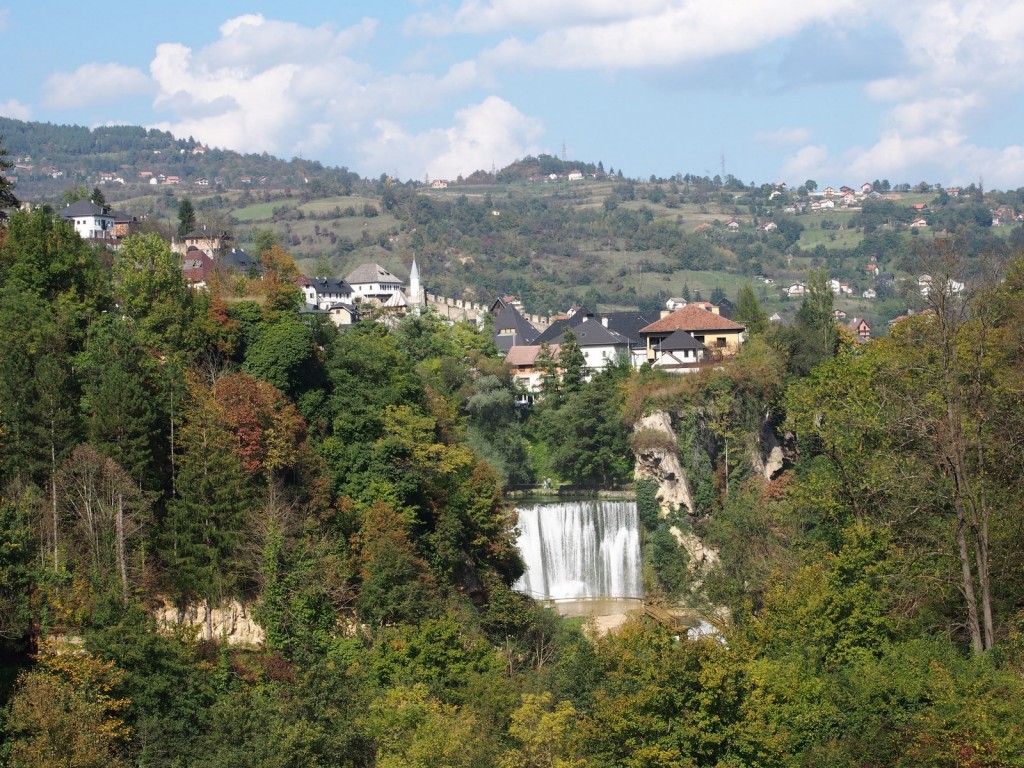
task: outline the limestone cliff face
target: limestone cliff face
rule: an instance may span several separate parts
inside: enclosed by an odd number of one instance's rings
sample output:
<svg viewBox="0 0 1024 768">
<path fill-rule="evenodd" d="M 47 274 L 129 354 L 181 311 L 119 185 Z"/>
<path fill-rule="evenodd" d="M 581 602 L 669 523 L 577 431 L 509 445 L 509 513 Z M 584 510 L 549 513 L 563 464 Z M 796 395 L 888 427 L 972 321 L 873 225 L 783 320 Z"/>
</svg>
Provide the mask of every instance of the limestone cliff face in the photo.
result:
<svg viewBox="0 0 1024 768">
<path fill-rule="evenodd" d="M 692 497 L 686 475 L 679 458 L 677 438 L 673 429 L 669 414 L 658 411 L 642 418 L 634 426 L 634 432 L 638 435 L 648 435 L 653 439 L 637 441 L 634 479 L 652 479 L 658 483 L 663 515 L 668 513 L 669 504 L 692 513 L 693 509 Z"/>
<path fill-rule="evenodd" d="M 181 625 L 197 628 L 202 639 L 219 641 L 225 635 L 229 645 L 248 646 L 259 646 L 266 640 L 266 634 L 263 628 L 254 621 L 247 606 L 237 601 L 233 601 L 223 606 L 211 607 L 204 603 L 190 605 L 182 609 L 165 600 L 153 613 L 158 624 L 161 628 L 169 630 Z"/>
<path fill-rule="evenodd" d="M 634 443 L 636 455 L 635 479 L 652 479 L 658 482 L 662 516 L 667 516 L 670 506 L 674 506 L 685 514 L 693 514 L 692 496 L 686 474 L 679 457 L 678 440 L 673 428 L 670 414 L 658 411 L 644 417 L 633 426 L 638 438 Z M 688 550 L 690 571 L 698 575 L 697 582 L 698 588 L 703 575 L 718 562 L 718 552 L 709 547 L 693 532 L 685 532 L 675 525 L 670 529 L 680 546 Z"/>
<path fill-rule="evenodd" d="M 776 478 L 788 462 L 795 460 L 792 435 L 788 433 L 780 440 L 772 426 L 766 418 L 759 431 L 757 443 L 751 453 L 750 459 L 753 471 L 768 480 Z"/>
</svg>

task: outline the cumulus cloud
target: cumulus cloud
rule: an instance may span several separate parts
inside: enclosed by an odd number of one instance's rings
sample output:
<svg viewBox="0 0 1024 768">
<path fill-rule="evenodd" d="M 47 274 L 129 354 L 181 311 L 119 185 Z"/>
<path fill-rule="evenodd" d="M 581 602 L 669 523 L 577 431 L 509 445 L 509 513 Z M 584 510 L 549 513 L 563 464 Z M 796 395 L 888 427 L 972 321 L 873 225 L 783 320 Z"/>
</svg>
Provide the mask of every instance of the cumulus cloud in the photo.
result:
<svg viewBox="0 0 1024 768">
<path fill-rule="evenodd" d="M 671 0 L 633 0 L 629 3 L 623 3 L 619 0 L 564 0 L 554 3 L 549 0 L 466 0 L 454 11 L 446 9 L 439 12 L 427 12 L 410 17 L 405 26 L 407 33 L 443 36 L 455 33 L 467 33 L 478 34 L 527 28 L 540 29 L 584 23 L 603 23 L 627 20 L 639 14 L 653 14 L 665 11 L 674 4 Z"/>
<path fill-rule="evenodd" d="M 0 102 L 0 116 L 21 120 L 27 120 L 31 119 L 32 111 L 30 107 L 21 103 L 15 99 L 11 99 L 5 102 Z"/>
<path fill-rule="evenodd" d="M 629 16 L 600 23 L 572 23 L 543 32 L 533 40 L 505 39 L 485 57 L 494 64 L 569 69 L 628 69 L 669 66 L 757 49 L 765 44 L 785 38 L 810 25 L 842 18 L 859 18 L 864 4 L 855 0 L 835 0 L 830 3 L 810 3 L 794 0 L 766 3 L 756 0 L 733 0 L 729 4 L 711 0 L 694 0 L 690 2 L 647 3 L 651 8 L 632 11 Z"/>
<path fill-rule="evenodd" d="M 97 99 L 110 102 L 146 93 L 152 89 L 152 84 L 148 77 L 140 70 L 113 63 L 109 64 L 90 63 L 82 66 L 70 73 L 60 72 L 51 75 L 44 85 L 45 98 L 44 103 L 49 107 L 61 109 L 72 109 L 96 103 Z"/>
<path fill-rule="evenodd" d="M 370 19 L 340 30 L 327 25 L 309 27 L 250 14 L 228 20 L 219 27 L 220 37 L 208 46 L 195 50 L 176 42 L 159 45 L 149 70 L 159 90 L 154 105 L 171 116 L 157 126 L 179 135 L 193 135 L 212 145 L 253 152 L 267 151 L 284 156 L 317 153 L 323 157 L 344 148 L 345 156 L 328 160 L 350 164 L 351 148 L 371 136 L 391 135 L 380 126 L 401 125 L 401 120 L 435 108 L 439 104 L 490 81 L 471 60 L 457 63 L 440 73 L 378 73 L 355 57 L 354 49 L 371 41 L 377 24 Z"/>
<path fill-rule="evenodd" d="M 831 165 L 829 153 L 827 146 L 821 145 L 809 145 L 801 148 L 785 160 L 782 171 L 782 178 L 793 180 L 794 183 L 800 183 L 804 180 L 817 177 L 828 178 Z"/>
<path fill-rule="evenodd" d="M 800 127 L 791 127 L 789 128 L 781 128 L 774 131 L 760 132 L 756 133 L 754 138 L 757 143 L 768 148 L 782 148 L 807 143 L 811 137 L 810 129 Z"/>
<path fill-rule="evenodd" d="M 947 0 L 927 5 L 916 1 L 894 6 L 888 14 L 878 16 L 879 23 L 888 24 L 901 39 L 908 64 L 901 73 L 873 81 L 864 88 L 867 97 L 891 106 L 883 117 L 878 140 L 866 147 L 852 149 L 845 164 L 850 173 L 901 175 L 913 178 L 930 170 L 943 173 L 947 183 L 967 183 L 982 174 L 989 183 L 1019 186 L 1022 167 L 1019 146 L 981 147 L 970 141 L 970 129 L 986 108 L 1020 89 L 1017 83 L 1024 60 L 1024 6 L 1012 0 Z"/>
<path fill-rule="evenodd" d="M 501 167 L 520 157 L 539 152 L 536 143 L 543 133 L 543 125 L 537 120 L 525 115 L 508 102 L 496 96 L 490 96 L 477 104 L 465 107 L 454 114 L 454 126 L 412 134 L 406 133 L 397 122 L 377 121 L 374 137 L 360 145 L 364 165 L 393 170 L 406 177 L 418 177 L 425 174 L 433 178 L 451 179 L 496 165 Z"/>
</svg>

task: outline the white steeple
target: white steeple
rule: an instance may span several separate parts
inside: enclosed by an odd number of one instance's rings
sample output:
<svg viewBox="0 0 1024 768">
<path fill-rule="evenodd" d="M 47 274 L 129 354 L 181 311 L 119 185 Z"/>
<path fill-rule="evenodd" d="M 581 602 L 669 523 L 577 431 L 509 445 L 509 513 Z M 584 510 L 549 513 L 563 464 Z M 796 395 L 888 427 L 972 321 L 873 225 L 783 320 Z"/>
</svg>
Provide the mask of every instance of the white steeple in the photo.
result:
<svg viewBox="0 0 1024 768">
<path fill-rule="evenodd" d="M 422 303 L 423 297 L 421 288 L 419 271 L 415 256 L 414 255 L 411 267 L 409 282 L 409 289 L 408 293 L 409 303 L 414 304 Z"/>
</svg>

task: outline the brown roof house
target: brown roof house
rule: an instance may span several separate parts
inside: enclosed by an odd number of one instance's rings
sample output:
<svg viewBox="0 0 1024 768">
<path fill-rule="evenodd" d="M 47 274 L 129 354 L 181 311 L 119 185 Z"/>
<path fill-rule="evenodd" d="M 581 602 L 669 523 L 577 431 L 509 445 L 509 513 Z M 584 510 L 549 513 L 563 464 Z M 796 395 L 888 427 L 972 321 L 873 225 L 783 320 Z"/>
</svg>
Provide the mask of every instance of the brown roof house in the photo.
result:
<svg viewBox="0 0 1024 768">
<path fill-rule="evenodd" d="M 652 363 L 656 362 L 662 345 L 675 331 L 684 331 L 710 351 L 711 358 L 735 355 L 739 350 L 742 343 L 745 326 L 706 309 L 691 304 L 675 311 L 640 330 L 647 343 L 647 360 Z"/>
</svg>

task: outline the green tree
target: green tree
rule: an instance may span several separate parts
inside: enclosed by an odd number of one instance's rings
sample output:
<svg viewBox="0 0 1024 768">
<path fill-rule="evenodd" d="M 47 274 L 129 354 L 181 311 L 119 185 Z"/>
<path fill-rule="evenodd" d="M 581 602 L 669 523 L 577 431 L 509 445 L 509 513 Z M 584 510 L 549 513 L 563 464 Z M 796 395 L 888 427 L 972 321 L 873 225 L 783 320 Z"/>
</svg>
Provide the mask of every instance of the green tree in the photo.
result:
<svg viewBox="0 0 1024 768">
<path fill-rule="evenodd" d="M 159 446 L 159 414 L 156 392 L 156 363 L 140 341 L 132 326 L 122 318 L 108 315 L 92 325 L 85 348 L 75 361 L 82 383 L 81 406 L 89 442 L 123 468 L 135 482 L 152 490 L 157 484 L 156 460 Z"/>
<path fill-rule="evenodd" d="M 169 501 L 160 541 L 160 550 L 176 594 L 183 602 L 201 598 L 207 602 L 207 625 L 211 604 L 235 595 L 239 585 L 241 546 L 251 495 L 242 461 L 237 454 L 232 436 L 223 424 L 216 405 L 207 392 L 197 389 L 180 436 L 182 451 L 178 464 L 177 486 L 179 495 Z"/>
<path fill-rule="evenodd" d="M 179 258 L 157 234 L 149 233 L 128 238 L 116 254 L 114 266 L 115 291 L 122 313 L 132 321 L 142 342 L 165 354 L 192 360 L 197 359 L 206 346 L 207 336 L 204 320 L 196 294 L 184 281 Z"/>
<path fill-rule="evenodd" d="M 3 137 L 0 133 L 0 224 L 6 220 L 6 209 L 15 208 L 20 204 L 13 191 L 13 184 L 5 177 L 5 172 L 11 168 L 14 164 L 8 159 L 9 154 L 3 142 Z"/>
<path fill-rule="evenodd" d="M 563 334 L 559 347 L 558 358 L 558 366 L 561 377 L 561 391 L 567 394 L 577 391 L 585 380 L 586 374 L 586 362 L 582 351 L 579 346 L 575 332 L 571 329 L 567 328 Z"/>
<path fill-rule="evenodd" d="M 193 232 L 196 228 L 196 213 L 193 205 L 191 201 L 188 197 L 184 197 L 180 202 L 178 208 L 178 224 L 177 233 L 179 237 L 183 237 L 187 234 Z"/>
<path fill-rule="evenodd" d="M 561 701 L 556 704 L 550 691 L 542 694 L 523 694 L 521 706 L 512 713 L 509 731 L 517 745 L 503 755 L 500 765 L 504 768 L 586 768 L 590 763 L 581 756 L 582 749 L 578 736 L 577 712 L 569 701 Z"/>
<path fill-rule="evenodd" d="M 745 283 L 739 293 L 733 319 L 746 326 L 748 334 L 755 335 L 764 333 L 768 327 L 768 317 L 759 302 L 752 287 L 749 283 Z"/>
<path fill-rule="evenodd" d="M 113 663 L 100 661 L 90 654 L 51 643 L 42 649 L 37 667 L 22 674 L 12 701 L 7 726 L 11 740 L 9 765 L 18 768 L 41 768 L 46 765 L 70 768 L 97 768 L 127 766 L 121 751 L 131 735 L 122 717 L 128 702 L 113 693 L 123 674 Z"/>
<path fill-rule="evenodd" d="M 833 357 L 836 352 L 839 339 L 839 335 L 834 316 L 834 295 L 829 287 L 827 270 L 823 269 L 811 270 L 807 285 L 806 293 L 790 333 L 790 368 L 796 373 L 804 375 L 817 365 Z"/>
</svg>

